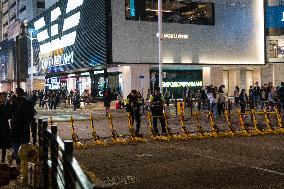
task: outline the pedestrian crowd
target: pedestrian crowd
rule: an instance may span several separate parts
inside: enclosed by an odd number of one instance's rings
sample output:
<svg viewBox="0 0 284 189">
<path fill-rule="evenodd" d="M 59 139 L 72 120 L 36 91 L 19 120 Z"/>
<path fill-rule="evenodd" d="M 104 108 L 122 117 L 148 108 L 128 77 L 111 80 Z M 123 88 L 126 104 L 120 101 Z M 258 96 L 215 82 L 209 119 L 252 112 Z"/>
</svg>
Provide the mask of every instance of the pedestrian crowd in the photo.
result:
<svg viewBox="0 0 284 189">
<path fill-rule="evenodd" d="M 20 164 L 20 160 L 18 154 L 19 149 L 22 144 L 26 144 L 30 142 L 30 134 L 32 130 L 33 143 L 36 143 L 36 125 L 35 118 L 36 112 L 33 102 L 29 99 L 25 97 L 26 94 L 22 88 L 17 88 L 15 93 L 0 93 L 0 149 L 2 149 L 2 154 L 1 163 L 7 162 L 6 155 L 7 149 L 13 148 L 12 160 L 13 158 L 18 166 Z"/>
<path fill-rule="evenodd" d="M 206 109 L 212 112 L 215 118 L 223 114 L 224 114 L 226 108 L 232 108 L 228 102 L 229 98 L 232 103 L 233 101 L 236 108 L 240 108 L 242 113 L 245 113 L 247 107 L 251 109 L 256 108 L 271 110 L 272 112 L 276 107 L 280 110 L 284 110 L 284 82 L 281 83 L 281 86 L 275 87 L 271 83 L 260 86 L 257 81 L 253 87 L 252 85 L 247 93 L 245 89 L 240 90 L 238 86 L 235 87 L 233 97 L 229 97 L 225 92 L 225 84 L 218 87 L 212 85 L 210 86 L 202 87 L 195 92 L 188 87 L 185 87 L 183 98 L 181 101 L 188 107 L 194 107 L 197 105 L 197 110 Z M 139 133 L 141 121 L 141 115 L 140 111 L 141 107 L 145 106 L 152 112 L 153 120 L 153 128 L 156 135 L 160 135 L 157 126 L 157 120 L 160 119 L 162 130 L 162 134 L 166 133 L 165 125 L 164 110 L 164 106 L 169 106 L 171 95 L 171 91 L 164 91 L 164 96 L 160 92 L 160 88 L 155 88 L 154 93 L 149 89 L 145 99 L 144 100 L 139 91 L 133 90 L 131 92 L 124 101 L 125 110 L 130 113 L 132 120 L 136 122 L 136 127 L 135 134 L 140 137 Z M 175 106 L 177 106 L 177 100 L 175 100 Z"/>
</svg>

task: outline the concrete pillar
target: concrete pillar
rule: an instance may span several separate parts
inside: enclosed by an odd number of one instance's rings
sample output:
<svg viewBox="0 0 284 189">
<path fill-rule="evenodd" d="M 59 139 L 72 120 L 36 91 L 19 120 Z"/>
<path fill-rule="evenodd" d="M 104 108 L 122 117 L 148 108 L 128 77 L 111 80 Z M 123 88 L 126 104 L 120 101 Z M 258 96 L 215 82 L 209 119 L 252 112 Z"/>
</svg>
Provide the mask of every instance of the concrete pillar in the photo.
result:
<svg viewBox="0 0 284 189">
<path fill-rule="evenodd" d="M 239 82 L 241 82 L 239 84 L 240 90 L 245 89 L 246 89 L 246 68 L 241 68 L 240 71 L 240 75 L 239 73 L 240 78 Z M 248 92 L 247 90 L 246 92 Z"/>
<path fill-rule="evenodd" d="M 229 96 L 233 96 L 234 92 L 236 86 L 238 86 L 237 71 L 236 69 L 230 69 L 229 72 L 229 86 L 225 86 L 228 87 L 228 94 Z"/>
<path fill-rule="evenodd" d="M 150 69 L 148 64 L 143 64 L 141 65 L 137 65 L 131 66 L 131 88 L 136 90 L 139 91 L 144 97 L 147 93 L 148 89 L 150 89 Z M 139 76 L 144 76 L 144 78 L 142 79 L 139 78 Z"/>
<path fill-rule="evenodd" d="M 270 82 L 274 82 L 274 69 L 272 64 L 267 64 L 267 65 L 261 68 L 261 85 L 266 84 L 264 83 L 268 84 Z"/>
<path fill-rule="evenodd" d="M 146 95 L 148 90 L 150 87 L 150 74 L 149 65 L 145 64 L 141 64 L 143 65 L 138 65 L 124 66 L 120 69 L 122 73 L 122 89 L 123 97 L 126 97 L 133 89 L 140 91 L 140 93 L 144 96 Z M 144 79 L 140 79 L 139 76 L 144 76 Z"/>
<path fill-rule="evenodd" d="M 256 84 L 254 83 L 258 82 L 260 86 L 261 84 L 261 69 L 259 68 L 254 68 L 253 71 L 253 83 Z"/>
<path fill-rule="evenodd" d="M 211 83 L 213 86 L 217 86 L 218 87 L 222 85 L 223 85 L 223 67 L 221 66 L 212 66 L 211 69 Z"/>
<path fill-rule="evenodd" d="M 211 68 L 209 67 L 203 67 L 203 86 L 207 86 L 211 85 Z"/>
<path fill-rule="evenodd" d="M 274 86 L 280 86 L 281 82 L 284 82 L 284 64 L 283 64 L 279 63 L 281 64 L 276 64 L 272 65 L 274 66 L 274 83 L 273 81 Z"/>
</svg>

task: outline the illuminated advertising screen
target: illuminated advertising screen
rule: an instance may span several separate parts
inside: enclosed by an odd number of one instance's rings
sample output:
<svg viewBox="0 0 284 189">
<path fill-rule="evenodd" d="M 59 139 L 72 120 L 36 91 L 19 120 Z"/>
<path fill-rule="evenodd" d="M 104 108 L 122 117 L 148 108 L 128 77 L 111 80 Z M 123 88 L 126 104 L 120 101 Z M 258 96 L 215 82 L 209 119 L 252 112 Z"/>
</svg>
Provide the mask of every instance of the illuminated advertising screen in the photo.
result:
<svg viewBox="0 0 284 189">
<path fill-rule="evenodd" d="M 106 26 L 108 25 L 106 17 L 108 10 L 107 2 L 103 0 L 61 0 L 41 14 L 29 25 L 34 29 L 33 31 L 38 43 L 37 46 L 39 52 L 35 53 L 37 56 L 38 68 L 37 73 L 41 74 L 46 73 L 69 72 L 67 71 L 94 68 L 98 68 L 109 61 L 108 47 L 109 43 L 107 35 Z"/>
<path fill-rule="evenodd" d="M 163 1 L 162 5 L 163 9 L 163 22 L 170 23 L 192 24 L 207 25 L 214 25 L 214 3 L 208 2 L 193 2 L 185 0 L 181 0 L 179 1 Z M 157 22 L 158 20 L 157 7 L 158 9 L 158 0 L 146 0 L 142 1 L 138 0 L 125 0 L 125 16 L 127 20 L 129 20 Z"/>
<path fill-rule="evenodd" d="M 280 6 L 267 6 L 266 9 L 266 28 L 284 28 L 284 5 Z"/>
<path fill-rule="evenodd" d="M 162 33 L 163 37 L 162 44 L 162 63 L 167 64 L 221 65 L 261 65 L 265 64 L 265 45 L 264 0 L 239 0 L 235 1 L 229 0 L 204 0 L 200 1 L 180 0 L 176 1 L 172 0 L 163 0 L 162 10 L 163 18 Z M 112 0 L 112 7 L 113 28 L 112 33 L 112 58 L 114 64 L 157 64 L 159 61 L 159 49 L 158 45 L 159 39 L 157 36 L 158 31 L 157 14 L 157 0 Z"/>
</svg>

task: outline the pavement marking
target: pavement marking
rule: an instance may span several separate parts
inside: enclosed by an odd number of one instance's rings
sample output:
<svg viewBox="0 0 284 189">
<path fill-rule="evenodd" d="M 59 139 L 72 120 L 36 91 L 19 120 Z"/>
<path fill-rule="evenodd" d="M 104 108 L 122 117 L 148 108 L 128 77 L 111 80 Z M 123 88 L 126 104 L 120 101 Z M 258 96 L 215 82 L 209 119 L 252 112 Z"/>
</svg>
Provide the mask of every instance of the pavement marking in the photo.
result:
<svg viewBox="0 0 284 189">
<path fill-rule="evenodd" d="M 258 170 L 265 172 L 266 172 L 282 176 L 284 176 L 284 173 L 283 173 L 276 171 L 263 168 L 259 167 L 252 166 L 248 166 L 248 165 L 236 162 L 225 160 L 217 158 L 210 156 L 197 153 L 193 153 L 196 155 L 207 158 L 223 162 L 234 164 L 239 165 L 241 166 L 250 168 Z"/>
</svg>

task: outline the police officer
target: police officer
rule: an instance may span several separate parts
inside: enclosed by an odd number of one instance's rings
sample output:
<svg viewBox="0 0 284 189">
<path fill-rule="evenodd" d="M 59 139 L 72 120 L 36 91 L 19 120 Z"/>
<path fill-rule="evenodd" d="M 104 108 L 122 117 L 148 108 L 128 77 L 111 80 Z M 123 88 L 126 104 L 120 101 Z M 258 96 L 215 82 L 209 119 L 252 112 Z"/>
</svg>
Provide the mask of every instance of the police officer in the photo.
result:
<svg viewBox="0 0 284 189">
<path fill-rule="evenodd" d="M 142 101 L 141 96 L 139 96 L 137 91 L 136 90 L 132 90 L 130 94 L 128 95 L 126 100 L 125 101 L 125 105 L 126 111 L 130 113 L 130 115 L 132 118 L 132 120 L 135 120 L 136 124 L 135 134 L 138 138 L 139 135 L 141 119 L 140 109 L 142 105 Z"/>
<path fill-rule="evenodd" d="M 165 121 L 163 110 L 164 102 L 163 98 L 160 92 L 160 88 L 158 87 L 154 89 L 154 94 L 150 96 L 150 103 L 153 119 L 153 125 L 155 133 L 158 135 L 159 133 L 157 126 L 157 120 L 159 117 L 160 123 L 161 121 L 162 133 L 165 134 L 166 134 Z"/>
</svg>

